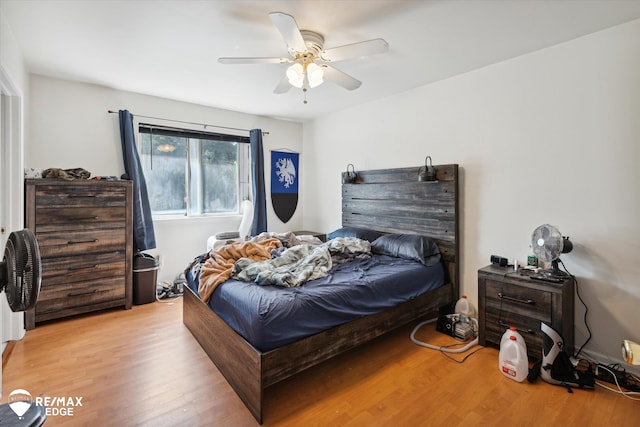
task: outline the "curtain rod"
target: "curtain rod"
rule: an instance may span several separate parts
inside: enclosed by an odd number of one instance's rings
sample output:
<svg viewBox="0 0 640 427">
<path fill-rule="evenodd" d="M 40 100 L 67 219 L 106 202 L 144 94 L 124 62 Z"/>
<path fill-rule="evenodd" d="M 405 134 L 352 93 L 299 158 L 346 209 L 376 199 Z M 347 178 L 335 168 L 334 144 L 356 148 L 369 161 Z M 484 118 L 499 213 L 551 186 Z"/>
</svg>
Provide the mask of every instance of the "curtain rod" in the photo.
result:
<svg viewBox="0 0 640 427">
<path fill-rule="evenodd" d="M 133 116 L 151 119 L 167 121 L 178 123 L 194 125 L 202 126 L 206 129 L 208 127 L 213 127 L 223 129 L 243 131 L 249 132 L 251 130 L 247 129 L 237 128 L 221 126 L 202 123 L 183 121 L 156 117 L 133 114 Z M 118 111 L 108 110 L 108 113 L 115 114 L 119 113 Z M 269 131 L 262 131 L 262 135 L 269 135 Z"/>
</svg>

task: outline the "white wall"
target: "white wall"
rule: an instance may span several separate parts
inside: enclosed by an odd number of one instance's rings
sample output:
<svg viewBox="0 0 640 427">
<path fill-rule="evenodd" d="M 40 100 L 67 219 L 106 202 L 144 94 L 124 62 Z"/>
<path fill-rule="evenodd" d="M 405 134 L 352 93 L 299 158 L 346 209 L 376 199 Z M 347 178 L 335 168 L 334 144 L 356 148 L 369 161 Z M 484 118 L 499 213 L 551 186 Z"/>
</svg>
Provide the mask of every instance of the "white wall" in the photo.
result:
<svg viewBox="0 0 640 427">
<path fill-rule="evenodd" d="M 381 100 L 330 115 L 304 125 L 304 149 L 307 159 L 304 190 L 304 227 L 328 232 L 340 225 L 340 174 L 350 162 L 358 169 L 377 169 L 420 165 L 427 154 L 438 164 L 457 163 L 461 166 L 461 290 L 477 303 L 477 269 L 489 263 L 490 254 L 525 260 L 529 252 L 530 235 L 536 226 L 545 223 L 555 224 L 575 245 L 574 251 L 561 257 L 569 270 L 579 278 L 579 290 L 589 308 L 588 322 L 594 335 L 586 350 L 619 362 L 621 338 L 640 339 L 640 156 L 640 19 L 636 21 Z M 575 336 L 578 346 L 586 340 L 582 306 L 576 301 Z"/>
<path fill-rule="evenodd" d="M 0 66 L 5 73 L 9 76 L 15 85 L 26 95 L 28 92 L 28 76 L 22 55 L 11 29 L 4 15 L 0 11 Z"/>
<path fill-rule="evenodd" d="M 265 162 L 270 162 L 270 150 L 284 148 L 300 152 L 302 148 L 302 124 L 234 112 L 111 89 L 99 86 L 50 78 L 31 74 L 30 139 L 27 145 L 26 166 L 43 169 L 52 167 L 67 168 L 83 167 L 91 172 L 93 176 L 102 175 L 120 176 L 124 171 L 117 114 L 108 114 L 107 110 L 127 109 L 135 114 L 245 129 L 259 128 L 270 133 L 263 137 Z M 159 280 L 173 280 L 195 256 L 205 251 L 207 237 L 216 232 L 237 229 L 240 221 L 239 215 L 210 219 L 154 220 L 157 249 L 150 252 L 161 257 Z M 268 199 L 268 227 L 270 231 L 280 231 L 300 229 L 302 224 L 302 206 L 298 208 L 292 219 L 285 225 L 276 217 Z M 270 189 L 270 169 L 267 164 L 265 168 L 266 192 Z"/>
</svg>

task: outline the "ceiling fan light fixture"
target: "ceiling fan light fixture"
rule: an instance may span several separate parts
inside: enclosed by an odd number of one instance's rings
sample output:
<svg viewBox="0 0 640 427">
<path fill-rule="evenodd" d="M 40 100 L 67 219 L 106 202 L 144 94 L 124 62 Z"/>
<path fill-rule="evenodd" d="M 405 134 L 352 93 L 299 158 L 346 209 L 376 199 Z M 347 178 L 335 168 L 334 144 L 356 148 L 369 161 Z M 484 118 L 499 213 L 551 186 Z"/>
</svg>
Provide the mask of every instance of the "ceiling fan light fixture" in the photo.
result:
<svg viewBox="0 0 640 427">
<path fill-rule="evenodd" d="M 321 67 L 314 63 L 307 64 L 307 78 L 309 82 L 309 87 L 314 88 L 318 86 L 324 82 L 324 71 Z"/>
<path fill-rule="evenodd" d="M 304 83 L 304 71 L 303 67 L 300 63 L 296 63 L 287 68 L 286 75 L 290 84 L 297 88 L 301 88 Z"/>
<path fill-rule="evenodd" d="M 254 57 L 218 58 L 219 62 L 225 64 L 290 64 L 285 73 L 284 77 L 280 79 L 273 92 L 277 94 L 284 94 L 290 89 L 289 85 L 301 89 L 306 93 L 309 88 L 313 88 L 323 84 L 325 79 L 350 91 L 359 88 L 362 82 L 334 67 L 334 63 L 349 59 L 367 57 L 371 55 L 387 52 L 390 46 L 385 40 L 380 38 L 324 49 L 324 36 L 314 31 L 308 30 L 300 30 L 293 16 L 280 12 L 271 12 L 269 15 L 273 23 L 284 39 L 290 58 L 276 57 Z M 315 61 L 321 61 L 319 66 Z"/>
</svg>

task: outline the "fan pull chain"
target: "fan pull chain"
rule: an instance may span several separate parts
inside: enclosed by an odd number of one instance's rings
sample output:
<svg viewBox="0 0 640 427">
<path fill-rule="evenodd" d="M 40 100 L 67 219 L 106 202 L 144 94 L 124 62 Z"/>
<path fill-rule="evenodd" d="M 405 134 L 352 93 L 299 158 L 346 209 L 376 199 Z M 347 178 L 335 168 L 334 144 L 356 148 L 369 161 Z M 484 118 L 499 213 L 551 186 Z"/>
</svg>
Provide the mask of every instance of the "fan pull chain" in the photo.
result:
<svg viewBox="0 0 640 427">
<path fill-rule="evenodd" d="M 307 88 L 305 88 L 307 87 L 303 88 L 304 98 L 303 103 L 306 104 L 308 103 L 307 98 Z"/>
</svg>

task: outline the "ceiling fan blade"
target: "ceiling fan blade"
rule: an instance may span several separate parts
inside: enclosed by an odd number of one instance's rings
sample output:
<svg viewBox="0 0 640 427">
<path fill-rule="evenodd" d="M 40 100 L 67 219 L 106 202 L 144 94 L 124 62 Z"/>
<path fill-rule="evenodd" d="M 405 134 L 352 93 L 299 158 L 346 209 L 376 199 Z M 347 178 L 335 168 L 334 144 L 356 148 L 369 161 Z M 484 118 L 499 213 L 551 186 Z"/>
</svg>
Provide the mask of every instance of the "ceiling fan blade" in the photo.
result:
<svg viewBox="0 0 640 427">
<path fill-rule="evenodd" d="M 297 52 L 306 52 L 306 45 L 295 20 L 293 16 L 279 12 L 271 12 L 269 15 L 271 19 L 282 35 L 289 49 L 293 49 Z"/>
<path fill-rule="evenodd" d="M 288 92 L 291 87 L 291 85 L 286 75 L 285 75 L 278 84 L 274 90 L 275 95 L 276 94 L 282 94 Z"/>
<path fill-rule="evenodd" d="M 333 82 L 349 90 L 355 90 L 361 86 L 362 82 L 339 70 L 333 67 L 327 65 L 323 65 L 324 77 L 325 80 Z"/>
<path fill-rule="evenodd" d="M 248 64 L 271 63 L 283 63 L 290 62 L 288 58 L 265 57 L 230 57 L 228 58 L 222 57 L 217 60 L 223 64 Z"/>
<path fill-rule="evenodd" d="M 322 55 L 322 59 L 326 61 L 333 62 L 357 58 L 370 55 L 387 52 L 389 47 L 388 43 L 383 39 L 380 38 L 341 46 L 329 49 L 326 49 Z"/>
</svg>

